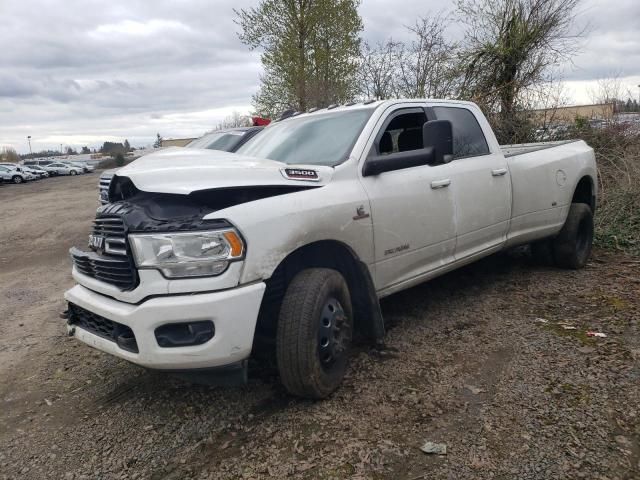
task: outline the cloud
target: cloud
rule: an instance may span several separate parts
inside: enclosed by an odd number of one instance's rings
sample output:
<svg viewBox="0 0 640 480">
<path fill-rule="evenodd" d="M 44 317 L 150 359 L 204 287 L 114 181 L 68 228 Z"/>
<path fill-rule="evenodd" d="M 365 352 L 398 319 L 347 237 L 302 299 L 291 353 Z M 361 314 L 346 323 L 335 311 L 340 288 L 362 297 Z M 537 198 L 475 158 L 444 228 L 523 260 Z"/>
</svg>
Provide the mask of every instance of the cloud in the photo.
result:
<svg viewBox="0 0 640 480">
<path fill-rule="evenodd" d="M 251 96 L 258 90 L 261 69 L 259 52 L 250 51 L 237 39 L 234 9 L 254 6 L 258 0 L 161 0 L 150 2 L 139 0 L 67 0 L 60 2 L 45 0 L 2 0 L 0 10 L 4 21 L 0 36 L 0 145 L 11 144 L 23 152 L 28 150 L 26 136 L 31 135 L 34 149 L 59 148 L 59 144 L 98 146 L 102 141 L 128 138 L 133 145 L 150 144 L 158 131 L 165 137 L 196 136 L 211 128 L 235 109 L 244 112 L 250 109 Z M 591 32 L 574 62 L 563 66 L 564 75 L 576 92 L 583 92 L 590 81 L 616 71 L 630 84 L 640 75 L 640 37 L 637 33 L 637 20 L 640 16 L 640 3 L 635 0 L 616 0 L 615 5 L 599 0 L 585 0 L 580 13 L 580 24 L 591 23 Z M 364 24 L 363 38 L 373 43 L 391 37 L 398 39 L 408 38 L 406 26 L 413 24 L 417 16 L 433 14 L 452 8 L 450 1 L 436 0 L 426 3 L 419 0 L 364 0 L 359 8 Z M 454 22 L 449 27 L 449 34 L 457 39 L 461 34 L 461 26 Z"/>
<path fill-rule="evenodd" d="M 143 37 L 152 36 L 162 32 L 181 31 L 189 32 L 191 30 L 188 26 L 176 21 L 157 19 L 154 19 L 144 22 L 129 20 L 124 20 L 116 23 L 99 25 L 95 30 L 89 32 L 88 35 L 93 38 L 102 39 L 106 37 L 124 37 L 128 36 Z"/>
</svg>

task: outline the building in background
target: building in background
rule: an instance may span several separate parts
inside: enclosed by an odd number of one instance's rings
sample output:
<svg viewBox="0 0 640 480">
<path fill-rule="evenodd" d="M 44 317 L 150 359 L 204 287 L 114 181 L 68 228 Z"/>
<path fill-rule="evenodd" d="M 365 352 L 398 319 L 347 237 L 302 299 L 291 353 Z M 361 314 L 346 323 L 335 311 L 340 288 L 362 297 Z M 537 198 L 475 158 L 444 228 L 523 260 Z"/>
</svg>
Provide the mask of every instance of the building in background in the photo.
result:
<svg viewBox="0 0 640 480">
<path fill-rule="evenodd" d="M 533 110 L 530 111 L 535 122 L 540 125 L 548 125 L 571 124 L 575 122 L 576 118 L 583 118 L 589 120 L 612 120 L 616 112 L 615 103 L 606 103 L 602 104 L 582 105 Z"/>
<path fill-rule="evenodd" d="M 177 139 L 162 139 L 161 145 L 163 148 L 172 146 L 183 147 L 185 146 L 192 141 L 196 139 L 194 138 L 181 138 Z"/>
</svg>

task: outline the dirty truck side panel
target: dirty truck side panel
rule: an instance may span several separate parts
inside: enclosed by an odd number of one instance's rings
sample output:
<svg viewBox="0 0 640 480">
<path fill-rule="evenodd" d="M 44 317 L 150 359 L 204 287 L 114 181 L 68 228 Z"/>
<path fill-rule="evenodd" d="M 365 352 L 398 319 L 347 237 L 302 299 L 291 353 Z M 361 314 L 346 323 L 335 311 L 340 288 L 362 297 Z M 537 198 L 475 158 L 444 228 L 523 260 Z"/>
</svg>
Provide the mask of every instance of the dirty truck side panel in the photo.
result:
<svg viewBox="0 0 640 480">
<path fill-rule="evenodd" d="M 585 176 L 591 178 L 595 195 L 597 173 L 592 149 L 584 141 L 576 141 L 551 148 L 507 157 L 513 185 L 513 211 L 507 246 L 514 244 L 521 243 L 556 234 L 564 224 L 578 181 Z"/>
<path fill-rule="evenodd" d="M 369 198 L 374 227 L 376 272 L 375 279 L 377 290 L 382 291 L 411 280 L 428 270 L 433 270 L 452 263 L 456 237 L 455 206 L 452 189 L 446 188 L 431 188 L 431 182 L 437 183 L 451 177 L 453 164 L 433 166 L 426 165 L 387 172 L 383 174 L 363 177 L 361 173 L 370 152 L 375 152 L 380 133 L 391 118 L 397 118 L 404 113 L 411 114 L 417 108 L 425 108 L 426 102 L 406 102 L 392 105 L 381 111 L 370 131 L 367 142 L 363 146 L 358 169 L 360 180 Z"/>
<path fill-rule="evenodd" d="M 204 218 L 223 218 L 238 226 L 247 243 L 247 251 L 240 283 L 243 284 L 263 279 L 268 279 L 279 264 L 291 253 L 303 246 L 322 240 L 331 240 L 344 244 L 354 251 L 360 260 L 368 265 L 373 264 L 373 237 L 371 217 L 365 214 L 370 210 L 360 183 L 347 179 L 334 178 L 332 182 L 326 186 L 280 196 L 260 200 L 259 205 L 253 202 L 232 207 L 212 213 Z M 278 215 L 269 215 L 265 212 L 278 212 Z"/>
</svg>

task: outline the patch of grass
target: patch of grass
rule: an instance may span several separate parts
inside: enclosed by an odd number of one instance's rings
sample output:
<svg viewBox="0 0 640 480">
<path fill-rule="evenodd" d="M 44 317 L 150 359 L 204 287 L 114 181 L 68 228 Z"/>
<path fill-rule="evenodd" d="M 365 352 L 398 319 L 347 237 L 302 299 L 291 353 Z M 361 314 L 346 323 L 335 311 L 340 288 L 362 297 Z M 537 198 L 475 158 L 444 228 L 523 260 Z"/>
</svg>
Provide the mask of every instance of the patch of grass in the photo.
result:
<svg viewBox="0 0 640 480">
<path fill-rule="evenodd" d="M 582 405 L 588 404 L 590 399 L 591 389 L 585 385 L 576 385 L 568 383 L 553 383 L 545 388 L 545 392 L 565 399 L 567 402 L 575 407 Z"/>
<path fill-rule="evenodd" d="M 602 297 L 606 304 L 613 307 L 614 311 L 626 310 L 631 307 L 630 303 L 626 300 L 621 298 L 609 295 L 603 295 Z"/>
<path fill-rule="evenodd" d="M 586 335 L 586 331 L 583 327 L 578 327 L 574 330 L 570 330 L 564 329 L 562 325 L 555 323 L 550 322 L 543 325 L 544 329 L 559 336 L 570 337 L 574 338 L 584 345 L 589 346 L 595 345 L 596 343 L 595 339 Z"/>
</svg>

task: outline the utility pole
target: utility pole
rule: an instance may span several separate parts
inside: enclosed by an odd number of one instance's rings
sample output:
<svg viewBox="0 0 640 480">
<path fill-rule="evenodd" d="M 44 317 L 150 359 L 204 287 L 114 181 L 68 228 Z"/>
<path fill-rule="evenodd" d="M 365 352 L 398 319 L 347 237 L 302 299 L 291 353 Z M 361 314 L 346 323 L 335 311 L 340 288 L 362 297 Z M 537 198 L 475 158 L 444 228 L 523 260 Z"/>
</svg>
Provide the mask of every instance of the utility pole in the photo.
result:
<svg viewBox="0 0 640 480">
<path fill-rule="evenodd" d="M 29 147 L 30 152 L 30 156 L 32 155 L 31 140 L 31 136 L 29 136 L 31 135 L 27 136 Z"/>
</svg>

